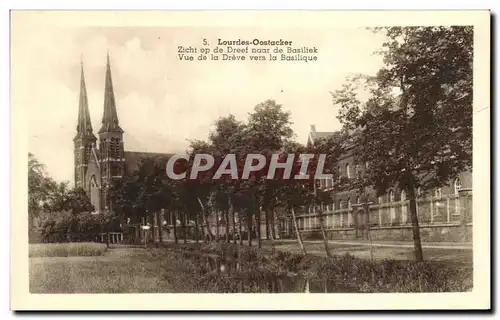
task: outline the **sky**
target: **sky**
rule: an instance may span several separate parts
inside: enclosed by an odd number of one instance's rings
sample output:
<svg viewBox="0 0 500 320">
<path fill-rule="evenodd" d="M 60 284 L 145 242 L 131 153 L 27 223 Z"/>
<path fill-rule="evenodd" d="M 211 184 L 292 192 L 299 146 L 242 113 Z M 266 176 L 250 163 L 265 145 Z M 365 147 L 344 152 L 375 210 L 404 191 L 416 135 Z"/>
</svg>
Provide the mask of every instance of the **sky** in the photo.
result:
<svg viewBox="0 0 500 320">
<path fill-rule="evenodd" d="M 290 113 L 297 142 L 306 143 L 311 124 L 315 124 L 317 132 L 339 130 L 336 107 L 332 103 L 330 92 L 339 89 L 350 73 L 374 74 L 381 67 L 381 57 L 372 53 L 381 47 L 382 38 L 363 28 L 295 28 L 246 28 L 144 27 L 137 28 L 121 27 L 51 27 L 31 28 L 19 26 L 12 31 L 11 47 L 16 80 L 23 85 L 12 90 L 12 100 L 23 105 L 28 128 L 28 148 L 46 167 L 48 174 L 58 181 L 73 181 L 73 138 L 76 132 L 80 77 L 80 63 L 83 63 L 93 129 L 96 136 L 100 127 L 103 110 L 106 52 L 109 52 L 119 122 L 124 131 L 124 144 L 127 151 L 176 153 L 185 151 L 190 139 L 206 139 L 213 123 L 219 117 L 233 114 L 243 122 L 256 104 L 272 98 Z M 212 44 L 219 38 L 228 40 L 241 39 L 281 39 L 293 41 L 294 46 L 317 47 L 319 59 L 314 62 L 196 61 L 192 62 L 178 61 L 177 46 L 199 46 L 204 38 Z"/>
</svg>

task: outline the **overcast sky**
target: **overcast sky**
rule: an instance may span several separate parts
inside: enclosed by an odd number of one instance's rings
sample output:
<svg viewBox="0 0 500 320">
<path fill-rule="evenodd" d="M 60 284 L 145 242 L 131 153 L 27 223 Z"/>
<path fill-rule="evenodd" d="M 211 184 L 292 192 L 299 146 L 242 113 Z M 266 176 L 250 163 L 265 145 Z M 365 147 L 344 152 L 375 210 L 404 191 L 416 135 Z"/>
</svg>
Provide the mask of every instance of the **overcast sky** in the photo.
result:
<svg viewBox="0 0 500 320">
<path fill-rule="evenodd" d="M 332 131 L 340 128 L 329 92 L 339 88 L 349 73 L 375 74 L 381 64 L 381 57 L 371 54 L 381 46 L 381 38 L 362 28 L 331 29 L 183 28 L 16 28 L 12 34 L 12 54 L 15 59 L 16 76 L 22 78 L 23 88 L 12 91 L 13 99 L 29 111 L 26 115 L 29 129 L 29 149 L 46 167 L 49 174 L 58 181 L 68 180 L 73 183 L 73 139 L 76 131 L 80 75 L 80 59 L 83 58 L 92 124 L 96 136 L 100 126 L 103 108 L 106 51 L 109 50 L 119 120 L 124 132 L 125 149 L 131 151 L 166 152 L 172 153 L 186 150 L 189 139 L 206 139 L 212 123 L 219 117 L 231 113 L 243 121 L 255 105 L 268 99 L 274 99 L 292 114 L 293 127 L 298 141 L 305 144 L 311 124 L 315 124 L 318 131 Z M 317 62 L 280 62 L 224 61 L 184 62 L 177 59 L 177 45 L 199 46 L 203 38 L 213 43 L 218 38 L 229 40 L 240 39 L 281 39 L 293 41 L 294 45 L 316 47 L 319 51 Z"/>
</svg>

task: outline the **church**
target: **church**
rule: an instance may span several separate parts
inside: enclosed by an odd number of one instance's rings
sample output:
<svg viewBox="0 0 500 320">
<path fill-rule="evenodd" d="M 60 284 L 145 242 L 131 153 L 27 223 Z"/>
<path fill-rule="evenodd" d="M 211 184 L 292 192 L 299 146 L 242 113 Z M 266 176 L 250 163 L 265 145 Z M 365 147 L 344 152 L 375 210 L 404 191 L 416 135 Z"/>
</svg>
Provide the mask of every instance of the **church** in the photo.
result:
<svg viewBox="0 0 500 320">
<path fill-rule="evenodd" d="M 138 168 L 141 159 L 162 156 L 167 154 L 143 152 L 125 151 L 123 136 L 124 132 L 119 123 L 112 80 L 110 61 L 108 53 L 105 74 L 105 80 L 103 113 L 101 127 L 97 133 L 98 140 L 94 134 L 91 122 L 83 66 L 82 62 L 81 70 L 77 132 L 74 138 L 74 175 L 75 187 L 81 187 L 86 191 L 97 213 L 110 210 L 107 200 L 107 190 L 114 179 L 121 179 Z"/>
</svg>

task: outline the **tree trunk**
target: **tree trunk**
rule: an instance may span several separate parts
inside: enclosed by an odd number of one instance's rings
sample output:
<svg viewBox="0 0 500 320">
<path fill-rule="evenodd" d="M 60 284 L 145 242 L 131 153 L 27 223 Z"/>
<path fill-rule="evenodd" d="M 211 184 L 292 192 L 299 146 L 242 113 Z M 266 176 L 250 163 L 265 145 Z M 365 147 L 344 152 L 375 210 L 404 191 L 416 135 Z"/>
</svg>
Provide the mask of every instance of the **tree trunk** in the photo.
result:
<svg viewBox="0 0 500 320">
<path fill-rule="evenodd" d="M 155 231 L 154 231 L 157 226 L 155 222 L 155 213 L 150 213 L 149 216 L 151 227 L 151 239 L 154 244 L 155 241 Z"/>
<path fill-rule="evenodd" d="M 248 246 L 252 247 L 252 224 L 253 216 L 250 210 L 248 210 L 247 213 L 247 232 Z"/>
<path fill-rule="evenodd" d="M 233 244 L 236 244 L 237 241 L 236 236 L 236 221 L 234 208 L 232 204 L 232 202 L 230 207 L 231 209 L 232 227 L 232 236 Z"/>
<path fill-rule="evenodd" d="M 262 247 L 261 238 L 261 214 L 260 209 L 258 209 L 255 216 L 256 218 L 256 229 L 257 233 L 256 238 L 257 236 L 257 242 L 258 248 L 260 248 Z"/>
<path fill-rule="evenodd" d="M 275 241 L 274 235 L 270 228 L 269 227 L 268 234 L 268 239 L 272 240 L 271 241 L 271 245 L 274 249 L 274 239 Z M 272 215 L 273 208 L 269 208 L 267 209 L 266 210 L 266 221 L 269 221 Z M 271 223 L 269 225 L 272 229 L 272 220 Z"/>
<path fill-rule="evenodd" d="M 213 242 L 213 235 L 211 231 L 209 220 L 209 218 L 207 214 L 204 214 L 203 217 L 205 226 L 207 230 L 207 240 L 211 242 L 212 240 Z"/>
<path fill-rule="evenodd" d="M 413 182 L 413 176 L 410 172 L 409 177 L 409 182 L 408 189 L 409 201 L 410 211 L 412 226 L 414 245 L 415 260 L 419 262 L 424 260 L 423 255 L 422 247 L 421 243 L 420 230 L 418 219 L 414 187 Z"/>
<path fill-rule="evenodd" d="M 304 255 L 308 254 L 307 253 L 301 237 L 300 231 L 299 230 L 294 208 L 293 207 L 291 208 L 292 218 L 296 234 L 297 240 Z"/>
<path fill-rule="evenodd" d="M 329 245 L 326 232 L 324 226 L 323 213 L 321 209 L 318 218 L 319 216 L 319 221 L 323 239 L 325 250 L 326 253 L 328 257 L 332 257 L 329 247 Z"/>
<path fill-rule="evenodd" d="M 194 228 L 195 232 L 194 233 L 195 241 L 198 245 L 199 241 L 199 226 L 198 222 L 199 218 L 199 214 L 196 214 L 194 221 L 195 223 L 195 230 Z"/>
<path fill-rule="evenodd" d="M 229 225 L 230 227 L 229 218 L 229 209 L 225 209 L 227 210 L 224 210 L 225 216 L 225 238 L 226 243 L 230 243 L 229 232 Z"/>
<path fill-rule="evenodd" d="M 220 236 L 219 231 L 219 212 L 217 211 L 215 211 L 216 229 L 216 241 L 218 244 Z"/>
<path fill-rule="evenodd" d="M 199 222 L 198 220 L 199 228 L 199 232 L 200 236 L 199 239 L 203 241 L 201 242 L 205 242 L 206 240 L 205 232 L 204 228 L 203 213 L 202 213 L 198 216 Z"/>
<path fill-rule="evenodd" d="M 238 224 L 239 240 L 239 244 L 242 245 L 243 245 L 242 229 L 242 225 L 241 212 L 238 212 Z"/>
<path fill-rule="evenodd" d="M 175 244 L 178 244 L 177 231 L 177 211 L 175 211 L 173 215 L 173 226 L 174 236 L 174 240 Z"/>
<path fill-rule="evenodd" d="M 266 240 L 269 240 L 270 238 L 270 226 L 269 222 L 270 218 L 268 210 L 266 208 L 265 213 L 265 224 Z"/>
<path fill-rule="evenodd" d="M 161 243 L 163 243 L 163 229 L 162 231 L 163 223 L 163 215 L 162 211 L 157 211 L 156 214 L 157 225 L 158 229 L 159 241 Z"/>
<path fill-rule="evenodd" d="M 186 223 L 187 215 L 184 211 L 183 213 L 182 225 L 183 229 L 183 243 L 186 244 L 187 242 L 187 232 Z"/>
<path fill-rule="evenodd" d="M 271 213 L 271 233 L 273 240 L 276 240 L 276 236 L 275 219 L 275 212 L 274 208 L 272 208 Z"/>
</svg>

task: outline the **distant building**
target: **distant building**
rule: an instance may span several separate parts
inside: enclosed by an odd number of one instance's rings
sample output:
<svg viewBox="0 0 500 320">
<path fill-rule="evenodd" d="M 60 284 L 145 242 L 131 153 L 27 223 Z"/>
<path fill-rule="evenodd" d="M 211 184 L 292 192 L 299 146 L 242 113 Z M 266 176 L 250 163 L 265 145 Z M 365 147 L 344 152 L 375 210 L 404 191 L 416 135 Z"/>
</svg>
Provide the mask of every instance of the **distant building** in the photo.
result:
<svg viewBox="0 0 500 320">
<path fill-rule="evenodd" d="M 368 217 L 357 204 L 361 202 L 360 194 L 356 190 L 339 192 L 331 191 L 333 203 L 322 207 L 324 224 L 331 239 L 346 239 L 367 238 L 367 226 L 369 226 L 370 235 L 373 240 L 412 240 L 412 231 L 407 197 L 404 190 L 393 188 L 389 189 L 387 194 L 377 197 L 374 189 L 368 188 L 367 193 L 372 200 Z M 448 186 L 431 190 L 417 190 L 417 212 L 419 220 L 421 237 L 423 241 L 472 241 L 472 172 L 464 172 Z M 318 237 L 320 230 L 317 208 L 310 206 L 297 215 L 298 224 L 299 228 L 305 236 Z M 360 170 L 366 170 L 364 165 L 354 163 L 352 152 L 353 145 L 339 160 L 338 166 L 340 174 L 348 178 L 352 177 Z M 318 139 L 330 137 L 335 132 L 318 132 L 313 124 L 308 137 L 307 144 L 314 144 Z M 282 222 L 282 229 L 289 236 L 293 236 L 293 225 L 289 218 Z M 319 184 L 321 188 L 326 189 L 333 188 L 335 181 L 331 179 L 322 179 Z"/>
</svg>

